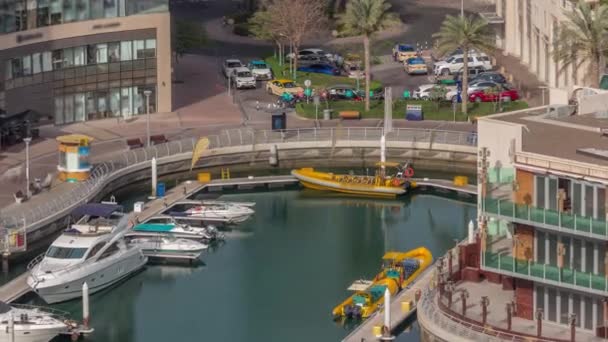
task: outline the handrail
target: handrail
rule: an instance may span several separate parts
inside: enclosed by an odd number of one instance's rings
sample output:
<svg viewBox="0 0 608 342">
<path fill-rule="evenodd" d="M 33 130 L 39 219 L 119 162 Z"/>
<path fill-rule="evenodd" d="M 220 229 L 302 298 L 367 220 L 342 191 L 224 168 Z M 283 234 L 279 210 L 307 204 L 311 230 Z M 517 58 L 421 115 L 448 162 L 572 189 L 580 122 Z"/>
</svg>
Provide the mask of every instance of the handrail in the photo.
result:
<svg viewBox="0 0 608 342">
<path fill-rule="evenodd" d="M 10 306 L 14 308 L 20 309 L 31 310 L 37 310 L 37 311 L 51 316 L 61 320 L 66 320 L 70 316 L 69 312 L 53 308 L 47 307 L 36 306 L 27 304 L 17 304 L 11 303 Z"/>
<path fill-rule="evenodd" d="M 83 182 L 79 183 L 67 194 L 59 195 L 57 199 L 39 205 L 35 208 L 30 208 L 26 202 L 0 209 L 0 227 L 6 228 L 7 235 L 0 239 L 7 239 L 10 230 L 25 226 L 27 230 L 33 229 L 43 221 L 62 213 L 80 204 L 88 202 L 107 181 L 113 175 L 130 167 L 141 165 L 150 161 L 153 157 L 160 159 L 180 154 L 192 152 L 198 139 L 193 137 L 152 146 L 124 151 L 118 151 L 107 161 L 96 164 L 92 168 L 90 178 Z M 207 136 L 210 142 L 209 150 L 232 147 L 272 143 L 332 141 L 332 144 L 338 141 L 363 141 L 378 142 L 378 148 L 380 138 L 384 132 L 382 128 L 348 127 L 340 128 L 314 128 L 290 129 L 281 131 L 265 130 L 256 130 L 245 128 L 223 130 L 217 134 Z M 431 148 L 435 144 L 445 144 L 475 147 L 478 135 L 474 132 L 469 132 L 406 128 L 397 128 L 386 134 L 387 144 L 399 142 L 410 142 L 414 144 L 422 144 L 423 148 Z"/>
</svg>

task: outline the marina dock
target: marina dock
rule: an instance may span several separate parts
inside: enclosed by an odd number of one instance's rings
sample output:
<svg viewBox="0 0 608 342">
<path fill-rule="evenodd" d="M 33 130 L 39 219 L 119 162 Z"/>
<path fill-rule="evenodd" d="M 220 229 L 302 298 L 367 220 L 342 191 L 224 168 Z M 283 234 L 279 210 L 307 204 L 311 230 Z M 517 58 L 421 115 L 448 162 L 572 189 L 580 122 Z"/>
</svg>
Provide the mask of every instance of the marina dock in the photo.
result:
<svg viewBox="0 0 608 342">
<path fill-rule="evenodd" d="M 469 184 L 461 186 L 455 185 L 452 180 L 440 179 L 417 178 L 414 180 L 416 184 L 416 188 L 422 188 L 427 187 L 435 189 L 439 191 L 453 191 L 458 193 L 462 193 L 470 195 L 476 195 L 478 190 L 476 185 Z"/>
<path fill-rule="evenodd" d="M 32 290 L 30 288 L 26 282 L 27 278 L 29 275 L 29 271 L 27 271 L 0 287 L 0 300 L 6 303 L 10 303 L 18 299 Z"/>
<path fill-rule="evenodd" d="M 431 264 L 414 282 L 391 299 L 390 307 L 391 315 L 391 328 L 393 331 L 399 326 L 412 317 L 416 312 L 415 295 L 418 290 L 424 292 L 432 280 L 435 269 L 435 264 Z M 384 308 L 376 312 L 342 340 L 344 342 L 376 341 L 380 339 L 375 334 L 374 327 L 381 327 L 384 323 Z M 403 303 L 406 302 L 411 303 L 408 311 L 404 310 Z"/>
</svg>

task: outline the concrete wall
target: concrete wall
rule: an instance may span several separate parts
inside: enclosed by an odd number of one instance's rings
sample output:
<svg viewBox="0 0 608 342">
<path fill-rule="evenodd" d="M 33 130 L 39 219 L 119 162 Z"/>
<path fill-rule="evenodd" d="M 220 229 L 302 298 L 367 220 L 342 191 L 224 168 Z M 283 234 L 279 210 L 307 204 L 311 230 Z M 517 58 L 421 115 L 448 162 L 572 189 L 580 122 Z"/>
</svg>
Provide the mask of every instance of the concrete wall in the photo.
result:
<svg viewBox="0 0 608 342">
<path fill-rule="evenodd" d="M 172 112 L 171 75 L 172 71 L 171 44 L 171 18 L 169 12 L 149 14 L 75 22 L 44 27 L 31 30 L 0 35 L 0 82 L 4 81 L 5 60 L 11 57 L 56 48 L 61 48 L 103 42 L 134 39 L 143 35 L 147 37 L 156 35 L 157 65 L 157 112 Z M 39 97 L 52 98 L 52 86 L 41 84 L 19 88 L 23 90 L 7 92 L 6 97 L 7 107 L 14 110 L 21 109 L 16 104 L 14 109 L 10 107 L 12 102 L 24 102 L 22 96 L 35 94 L 34 100 Z M 46 100 L 39 103 L 38 108 L 27 108 L 47 111 L 53 106 Z"/>
<path fill-rule="evenodd" d="M 608 92 L 602 93 L 594 95 L 590 95 L 579 98 L 578 114 L 580 115 L 585 114 L 600 113 L 608 111 Z"/>
<path fill-rule="evenodd" d="M 484 147 L 491 153 L 487 159 L 489 163 L 488 176 L 491 183 L 499 182 L 502 183 L 513 181 L 514 177 L 514 170 L 513 154 L 517 151 L 521 151 L 522 137 L 522 129 L 521 125 L 503 121 L 493 120 L 489 118 L 482 118 L 478 120 L 478 150 Z"/>
</svg>

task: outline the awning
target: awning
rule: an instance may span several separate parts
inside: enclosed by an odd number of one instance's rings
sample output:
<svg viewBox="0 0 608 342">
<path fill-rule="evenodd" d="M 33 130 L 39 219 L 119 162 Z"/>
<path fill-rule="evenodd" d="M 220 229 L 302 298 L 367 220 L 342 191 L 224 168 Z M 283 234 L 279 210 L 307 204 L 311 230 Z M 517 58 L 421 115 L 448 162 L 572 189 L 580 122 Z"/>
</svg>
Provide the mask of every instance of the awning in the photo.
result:
<svg viewBox="0 0 608 342">
<path fill-rule="evenodd" d="M 119 212 L 123 210 L 123 206 L 116 204 L 94 203 L 88 203 L 78 207 L 72 211 L 72 215 L 78 217 L 86 215 L 100 217 L 108 217 L 115 212 Z"/>
</svg>

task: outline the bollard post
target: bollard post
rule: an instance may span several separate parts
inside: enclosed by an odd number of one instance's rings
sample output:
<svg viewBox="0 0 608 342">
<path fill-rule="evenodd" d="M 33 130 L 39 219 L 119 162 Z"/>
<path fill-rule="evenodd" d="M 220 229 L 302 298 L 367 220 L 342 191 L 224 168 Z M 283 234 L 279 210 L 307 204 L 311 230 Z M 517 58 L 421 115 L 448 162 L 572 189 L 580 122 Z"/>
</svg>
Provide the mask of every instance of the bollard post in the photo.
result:
<svg viewBox="0 0 608 342">
<path fill-rule="evenodd" d="M 512 325 L 512 308 L 511 303 L 507 303 L 506 305 L 507 321 L 507 330 L 510 331 L 511 331 Z"/>
<path fill-rule="evenodd" d="M 542 326 L 543 310 L 541 309 L 537 309 L 536 313 L 537 325 L 537 337 L 541 337 L 542 335 Z"/>
<path fill-rule="evenodd" d="M 9 311 L 8 325 L 7 330 L 8 328 L 9 337 L 9 341 L 11 342 L 15 342 L 14 322 L 13 312 L 11 311 Z"/>
<path fill-rule="evenodd" d="M 89 322 L 90 318 L 89 311 L 89 289 L 87 284 L 85 281 L 82 286 L 82 297 L 83 297 L 82 301 L 83 309 L 83 325 L 87 330 L 89 327 Z"/>
<path fill-rule="evenodd" d="M 576 314 L 572 313 L 569 318 L 570 320 L 570 340 L 571 342 L 575 342 L 576 326 Z"/>
<path fill-rule="evenodd" d="M 451 279 L 453 274 L 453 266 L 452 264 L 453 254 L 451 249 L 448 254 L 448 279 Z"/>
<path fill-rule="evenodd" d="M 483 296 L 481 299 L 482 311 L 482 322 L 484 326 L 486 325 L 487 317 L 487 308 L 489 304 L 489 299 L 487 296 Z"/>
<path fill-rule="evenodd" d="M 2 270 L 4 274 L 8 273 L 9 269 L 9 259 L 10 253 L 8 252 L 3 252 L 2 255 Z"/>
<path fill-rule="evenodd" d="M 465 317 L 466 317 L 466 313 L 467 305 L 466 301 L 469 296 L 469 294 L 467 290 L 466 289 L 461 292 L 462 311 L 462 316 Z"/>
<path fill-rule="evenodd" d="M 151 161 L 151 186 L 152 184 L 151 191 L 151 197 L 152 199 L 156 197 L 157 179 L 157 162 L 155 157 L 153 157 Z"/>
</svg>

